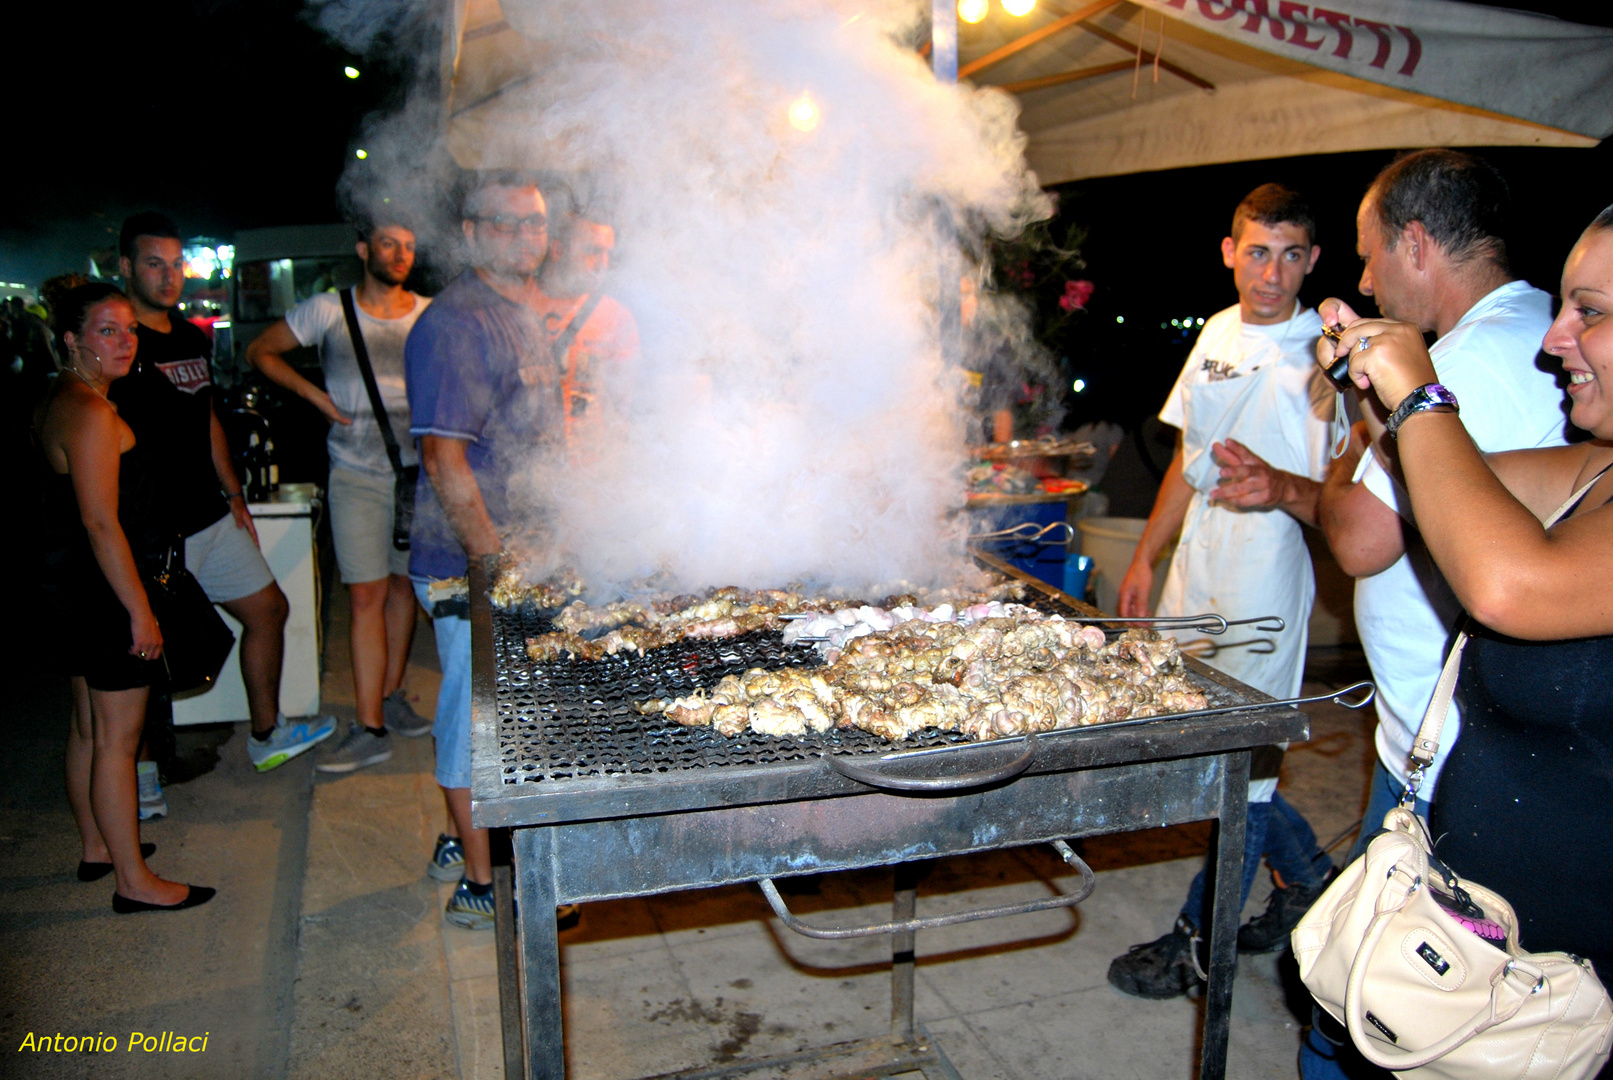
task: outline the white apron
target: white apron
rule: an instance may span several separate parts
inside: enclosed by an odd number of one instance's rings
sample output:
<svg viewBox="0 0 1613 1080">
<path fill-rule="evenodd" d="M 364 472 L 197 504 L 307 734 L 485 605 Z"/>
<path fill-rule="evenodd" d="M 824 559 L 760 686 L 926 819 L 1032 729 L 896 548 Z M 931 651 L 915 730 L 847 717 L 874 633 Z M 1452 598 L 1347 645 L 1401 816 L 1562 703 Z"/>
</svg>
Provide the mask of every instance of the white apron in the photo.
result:
<svg viewBox="0 0 1613 1080">
<path fill-rule="evenodd" d="M 1288 629 L 1271 634 L 1235 627 L 1216 638 L 1189 631 L 1177 635 L 1182 642 L 1208 640 L 1216 650 L 1205 662 L 1276 698 L 1297 696 L 1301 685 L 1307 640 L 1307 624 L 1315 594 L 1314 578 L 1300 523 L 1282 510 L 1242 512 L 1211 504 L 1206 493 L 1218 484 L 1219 469 L 1210 451 L 1211 444 L 1234 438 L 1275 467 L 1307 477 L 1313 468 L 1305 459 L 1307 443 L 1302 426 L 1306 405 L 1302 380 L 1274 359 L 1247 376 L 1183 387 L 1186 425 L 1183 430 L 1184 477 L 1194 491 L 1160 598 L 1158 615 L 1191 615 L 1212 611 L 1232 620 L 1278 614 Z"/>
</svg>

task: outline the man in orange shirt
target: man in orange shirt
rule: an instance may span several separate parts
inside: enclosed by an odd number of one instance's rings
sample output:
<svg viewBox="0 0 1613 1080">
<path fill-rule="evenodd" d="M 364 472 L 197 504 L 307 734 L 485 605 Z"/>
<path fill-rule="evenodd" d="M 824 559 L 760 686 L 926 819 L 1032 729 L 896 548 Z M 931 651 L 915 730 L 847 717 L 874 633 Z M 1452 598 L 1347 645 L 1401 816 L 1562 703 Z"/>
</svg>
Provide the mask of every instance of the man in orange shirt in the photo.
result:
<svg viewBox="0 0 1613 1080">
<path fill-rule="evenodd" d="M 560 371 L 566 443 L 573 453 L 596 405 L 606 367 L 635 359 L 639 345 L 636 321 L 624 305 L 602 292 L 616 240 L 613 227 L 575 212 L 566 219 L 552 221 L 548 256 L 537 280 L 542 297 L 537 302 Z"/>
</svg>

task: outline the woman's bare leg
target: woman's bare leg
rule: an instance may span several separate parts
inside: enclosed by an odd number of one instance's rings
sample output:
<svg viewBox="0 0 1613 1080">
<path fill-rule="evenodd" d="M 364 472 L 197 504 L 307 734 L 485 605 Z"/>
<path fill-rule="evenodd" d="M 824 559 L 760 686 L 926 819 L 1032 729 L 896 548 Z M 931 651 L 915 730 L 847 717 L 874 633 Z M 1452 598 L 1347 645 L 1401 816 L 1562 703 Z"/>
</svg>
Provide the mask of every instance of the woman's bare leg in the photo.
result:
<svg viewBox="0 0 1613 1080">
<path fill-rule="evenodd" d="M 94 732 L 89 690 L 83 677 L 75 676 L 71 681 L 73 698 L 66 752 L 66 781 L 69 803 L 81 837 L 82 859 L 87 862 L 104 863 L 110 861 L 106 843 L 96 823 L 91 804 L 91 776 L 94 753 Z"/>
<path fill-rule="evenodd" d="M 126 898 L 155 904 L 170 905 L 183 901 L 188 896 L 188 886 L 156 877 L 146 865 L 139 851 L 138 814 L 138 792 L 135 762 L 145 715 L 147 688 L 119 691 L 88 691 L 94 723 L 94 748 L 90 792 L 95 821 L 105 841 L 115 873 L 117 892 Z"/>
</svg>

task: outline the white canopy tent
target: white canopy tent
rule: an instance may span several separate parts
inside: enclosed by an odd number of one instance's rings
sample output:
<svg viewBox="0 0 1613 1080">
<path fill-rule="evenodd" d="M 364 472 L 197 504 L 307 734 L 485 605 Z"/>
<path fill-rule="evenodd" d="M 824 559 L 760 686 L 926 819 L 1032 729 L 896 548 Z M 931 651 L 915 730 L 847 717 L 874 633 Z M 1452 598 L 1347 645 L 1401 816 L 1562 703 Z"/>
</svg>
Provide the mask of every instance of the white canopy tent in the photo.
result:
<svg viewBox="0 0 1613 1080">
<path fill-rule="evenodd" d="M 1437 145 L 1591 146 L 1613 132 L 1613 29 L 1584 26 L 1544 16 L 1448 0 L 1330 0 L 1331 7 L 1284 0 L 1041 0 L 1029 16 L 1013 19 L 995 7 L 983 24 L 960 27 L 960 78 L 1012 92 L 1020 100 L 1030 162 L 1043 183 L 1215 163 L 1330 152 Z M 500 163 L 495 132 L 503 97 L 543 63 L 541 47 L 520 31 L 543 20 L 543 0 L 458 0 L 445 43 L 446 120 L 451 153 L 464 166 Z"/>
</svg>

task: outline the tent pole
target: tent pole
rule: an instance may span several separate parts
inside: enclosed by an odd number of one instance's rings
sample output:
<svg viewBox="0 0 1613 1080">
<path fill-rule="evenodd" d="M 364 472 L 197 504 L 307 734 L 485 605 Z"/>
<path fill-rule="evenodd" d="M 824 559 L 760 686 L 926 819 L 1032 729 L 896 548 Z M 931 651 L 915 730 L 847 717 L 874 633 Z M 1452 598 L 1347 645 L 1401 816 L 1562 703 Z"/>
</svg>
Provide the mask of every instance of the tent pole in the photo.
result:
<svg viewBox="0 0 1613 1080">
<path fill-rule="evenodd" d="M 949 369 L 962 364 L 961 267 L 955 230 L 948 204 L 942 200 L 937 208 L 936 231 L 939 280 L 938 300 L 939 342 L 943 361 Z M 934 77 L 939 84 L 955 85 L 958 77 L 958 26 L 956 0 L 932 0 L 931 60 Z"/>
</svg>

